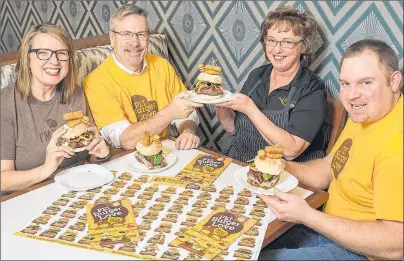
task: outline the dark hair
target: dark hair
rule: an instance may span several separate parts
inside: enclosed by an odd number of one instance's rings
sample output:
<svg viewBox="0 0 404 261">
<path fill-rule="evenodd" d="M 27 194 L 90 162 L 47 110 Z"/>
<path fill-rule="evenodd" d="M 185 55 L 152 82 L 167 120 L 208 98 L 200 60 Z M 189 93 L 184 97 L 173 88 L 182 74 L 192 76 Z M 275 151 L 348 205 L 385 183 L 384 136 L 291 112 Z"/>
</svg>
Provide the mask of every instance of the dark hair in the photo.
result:
<svg viewBox="0 0 404 261">
<path fill-rule="evenodd" d="M 370 51 L 376 54 L 378 57 L 379 66 L 381 66 L 385 68 L 389 74 L 393 73 L 395 71 L 399 71 L 398 58 L 396 54 L 392 48 L 388 44 L 384 42 L 379 40 L 369 39 L 365 39 L 354 43 L 347 48 L 344 53 L 341 59 L 340 64 L 341 68 L 344 59 L 359 55 L 366 51 Z"/>
<path fill-rule="evenodd" d="M 275 27 L 280 29 L 279 30 L 289 31 L 291 29 L 296 36 L 301 36 L 302 40 L 302 46 L 303 46 L 301 58 L 302 66 L 306 66 L 308 67 L 311 63 L 312 55 L 314 52 L 315 42 L 317 31 L 317 24 L 314 18 L 310 13 L 306 12 L 301 12 L 294 8 L 290 6 L 282 6 L 284 7 L 279 7 L 274 10 L 269 12 L 266 17 L 264 21 L 262 22 L 260 32 L 261 32 L 260 41 L 265 51 L 265 41 L 267 34 L 268 29 Z"/>
</svg>

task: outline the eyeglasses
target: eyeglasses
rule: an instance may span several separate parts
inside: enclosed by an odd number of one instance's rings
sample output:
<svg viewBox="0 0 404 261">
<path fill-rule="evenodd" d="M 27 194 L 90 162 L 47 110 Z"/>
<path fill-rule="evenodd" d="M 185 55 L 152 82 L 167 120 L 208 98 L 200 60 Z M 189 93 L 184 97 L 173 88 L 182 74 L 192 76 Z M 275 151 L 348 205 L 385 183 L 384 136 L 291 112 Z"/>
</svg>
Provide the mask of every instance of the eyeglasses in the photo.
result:
<svg viewBox="0 0 404 261">
<path fill-rule="evenodd" d="M 265 44 L 269 46 L 274 47 L 275 47 L 279 42 L 281 47 L 282 46 L 284 48 L 289 48 L 289 49 L 293 48 L 298 44 L 304 40 L 294 41 L 287 40 L 277 41 L 271 38 L 266 37 L 265 40 Z"/>
<path fill-rule="evenodd" d="M 124 40 L 131 40 L 134 35 L 136 35 L 139 40 L 144 40 L 148 38 L 149 32 L 148 31 L 144 31 L 133 33 L 135 32 L 125 31 L 119 32 L 111 30 L 113 32 L 120 35 Z"/>
<path fill-rule="evenodd" d="M 56 58 L 60 61 L 65 61 L 69 60 L 70 55 L 70 51 L 61 49 L 61 50 L 40 49 L 39 49 L 31 49 L 30 48 L 29 53 L 35 52 L 38 59 L 41 60 L 49 60 L 55 52 Z"/>
</svg>

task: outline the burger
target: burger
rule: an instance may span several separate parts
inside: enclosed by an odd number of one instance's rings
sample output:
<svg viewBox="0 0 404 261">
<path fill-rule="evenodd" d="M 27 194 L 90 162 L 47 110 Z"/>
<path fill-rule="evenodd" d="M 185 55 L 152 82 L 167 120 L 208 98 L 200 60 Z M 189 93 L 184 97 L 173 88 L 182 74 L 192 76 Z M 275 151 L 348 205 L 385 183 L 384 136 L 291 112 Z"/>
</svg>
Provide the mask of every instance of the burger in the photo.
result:
<svg viewBox="0 0 404 261">
<path fill-rule="evenodd" d="M 201 72 L 198 76 L 195 83 L 195 87 L 194 90 L 197 95 L 200 95 L 200 98 L 206 100 L 212 100 L 220 98 L 224 95 L 224 90 L 222 86 L 223 80 L 221 76 L 217 75 L 209 74 L 205 72 Z"/>
<path fill-rule="evenodd" d="M 246 248 L 239 248 L 237 249 L 236 249 L 233 256 L 236 257 L 238 257 L 244 259 L 251 259 L 253 253 L 252 252 L 252 251 Z"/>
<path fill-rule="evenodd" d="M 180 254 L 178 249 L 174 248 L 169 248 L 168 250 L 164 252 L 162 258 L 164 259 L 173 260 L 177 260 L 179 258 Z"/>
<path fill-rule="evenodd" d="M 135 156 L 136 160 L 147 167 L 148 169 L 161 168 L 167 165 L 165 158 L 162 152 L 162 146 L 159 135 L 155 135 L 151 136 L 149 132 L 145 132 L 142 137 L 136 145 L 136 149 Z"/>
<path fill-rule="evenodd" d="M 249 163 L 249 170 L 247 174 L 247 182 L 252 186 L 261 188 L 266 189 L 270 189 L 274 187 L 279 181 L 280 175 L 284 168 L 285 167 L 283 162 L 281 159 L 283 154 L 283 150 L 280 146 L 267 146 L 265 150 L 260 150 L 254 160 Z M 272 149 L 271 147 L 276 147 Z"/>
<path fill-rule="evenodd" d="M 87 145 L 89 145 L 94 138 L 95 137 L 93 132 L 89 130 L 89 128 L 87 124 L 82 123 L 72 127 L 68 127 L 66 124 L 67 131 L 63 136 L 59 138 L 58 143 L 62 146 L 69 148 L 72 152 L 80 152 L 85 150 Z"/>
</svg>

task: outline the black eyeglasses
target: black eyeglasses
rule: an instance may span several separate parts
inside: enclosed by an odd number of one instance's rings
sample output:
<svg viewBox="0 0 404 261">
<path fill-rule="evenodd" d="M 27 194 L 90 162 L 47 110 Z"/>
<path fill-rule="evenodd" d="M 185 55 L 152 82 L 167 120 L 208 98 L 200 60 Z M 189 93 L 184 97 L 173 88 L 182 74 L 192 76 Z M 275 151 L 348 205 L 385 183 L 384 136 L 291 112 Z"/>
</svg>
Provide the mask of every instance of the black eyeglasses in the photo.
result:
<svg viewBox="0 0 404 261">
<path fill-rule="evenodd" d="M 128 40 L 132 39 L 132 38 L 135 34 L 139 40 L 144 40 L 148 38 L 149 32 L 147 31 L 142 31 L 134 33 L 135 32 L 126 31 L 116 32 L 118 31 L 110 30 L 113 32 L 120 35 L 124 40 Z"/>
<path fill-rule="evenodd" d="M 275 47 L 279 42 L 281 47 L 282 46 L 284 48 L 289 48 L 289 49 L 293 48 L 298 44 L 304 40 L 294 41 L 286 40 L 278 41 L 271 38 L 266 37 L 265 40 L 265 44 L 269 46 L 274 47 Z"/>
<path fill-rule="evenodd" d="M 70 55 L 70 51 L 62 49 L 60 50 L 41 49 L 31 49 L 30 48 L 29 53 L 35 52 L 38 59 L 41 60 L 49 60 L 55 52 L 56 58 L 60 61 L 65 61 L 69 60 Z"/>
</svg>

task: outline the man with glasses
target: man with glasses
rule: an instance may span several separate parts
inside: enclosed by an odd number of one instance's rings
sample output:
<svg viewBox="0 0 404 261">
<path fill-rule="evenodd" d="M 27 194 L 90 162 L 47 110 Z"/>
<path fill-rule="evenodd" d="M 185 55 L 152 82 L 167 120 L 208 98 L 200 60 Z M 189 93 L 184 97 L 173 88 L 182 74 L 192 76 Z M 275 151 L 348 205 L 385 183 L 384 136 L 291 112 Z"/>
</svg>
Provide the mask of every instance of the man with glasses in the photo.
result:
<svg viewBox="0 0 404 261">
<path fill-rule="evenodd" d="M 147 54 L 149 33 L 147 15 L 146 11 L 132 4 L 125 4 L 120 7 L 110 20 L 110 34 L 111 44 L 114 50 L 112 54 L 105 59 L 103 63 L 86 77 L 84 81 L 84 90 L 95 121 L 105 139 L 116 147 L 122 147 L 126 149 L 133 149 L 144 131 L 148 131 L 152 134 L 167 135 L 167 128 L 169 124 L 175 124 L 180 134 L 176 141 L 176 149 L 190 149 L 198 147 L 200 141 L 196 133 L 196 128 L 199 123 L 199 119 L 194 109 L 204 105 L 191 102 L 184 98 L 186 89 L 168 61 L 156 55 Z"/>
</svg>

